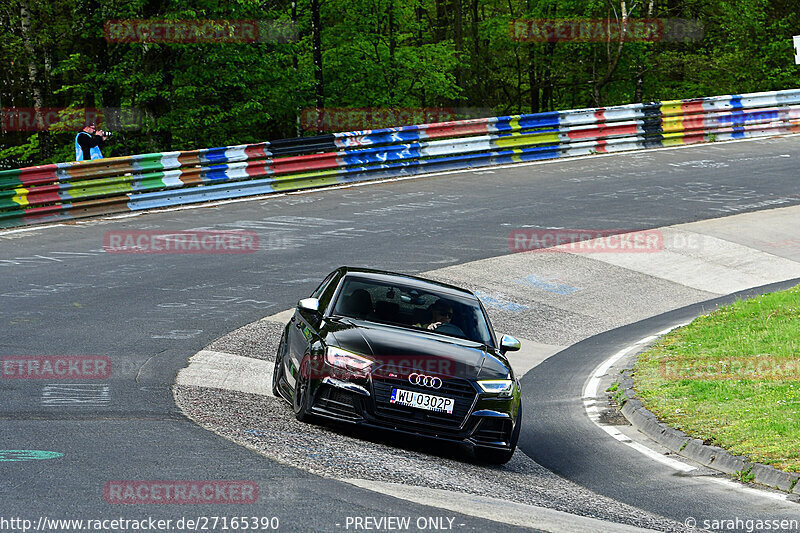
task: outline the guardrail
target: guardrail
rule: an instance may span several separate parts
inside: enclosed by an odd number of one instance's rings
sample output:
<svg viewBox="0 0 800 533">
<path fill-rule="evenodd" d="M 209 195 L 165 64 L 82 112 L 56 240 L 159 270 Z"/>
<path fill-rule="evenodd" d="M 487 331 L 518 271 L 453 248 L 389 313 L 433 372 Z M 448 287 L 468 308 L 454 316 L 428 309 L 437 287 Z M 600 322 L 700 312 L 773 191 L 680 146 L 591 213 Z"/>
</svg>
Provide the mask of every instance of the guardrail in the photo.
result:
<svg viewBox="0 0 800 533">
<path fill-rule="evenodd" d="M 178 152 L 158 153 L 38 166 L 0 172 L 0 228 L 98 215 L 133 211 L 432 172 L 590 154 L 766 136 L 800 132 L 800 89 L 791 90 L 510 116 L 341 133 L 252 144 Z"/>
</svg>

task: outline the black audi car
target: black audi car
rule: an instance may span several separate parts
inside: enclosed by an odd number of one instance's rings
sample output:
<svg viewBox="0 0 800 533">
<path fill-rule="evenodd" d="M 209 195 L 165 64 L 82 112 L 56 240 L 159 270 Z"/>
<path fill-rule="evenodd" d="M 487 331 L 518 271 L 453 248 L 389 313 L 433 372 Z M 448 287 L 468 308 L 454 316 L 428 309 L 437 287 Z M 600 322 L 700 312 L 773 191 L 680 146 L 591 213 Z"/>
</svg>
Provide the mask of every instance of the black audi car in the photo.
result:
<svg viewBox="0 0 800 533">
<path fill-rule="evenodd" d="M 520 388 L 505 353 L 520 349 L 519 340 L 506 335 L 498 342 L 481 301 L 468 290 L 408 275 L 373 270 L 342 267 L 328 275 L 309 298 L 301 299 L 282 336 L 274 366 L 273 393 L 289 401 L 298 420 L 305 421 L 318 417 L 449 441 L 471 443 L 478 460 L 500 464 L 507 462 L 514 453 L 520 431 L 522 412 Z"/>
</svg>

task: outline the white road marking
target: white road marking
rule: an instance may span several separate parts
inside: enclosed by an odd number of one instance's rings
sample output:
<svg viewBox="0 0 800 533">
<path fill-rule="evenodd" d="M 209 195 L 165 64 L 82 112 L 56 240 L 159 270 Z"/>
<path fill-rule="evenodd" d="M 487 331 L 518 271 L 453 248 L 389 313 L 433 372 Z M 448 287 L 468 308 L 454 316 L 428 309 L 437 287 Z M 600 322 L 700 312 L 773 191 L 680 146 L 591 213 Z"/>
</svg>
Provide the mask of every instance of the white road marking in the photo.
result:
<svg viewBox="0 0 800 533">
<path fill-rule="evenodd" d="M 789 279 L 800 277 L 800 264 L 788 258 L 778 256 L 770 252 L 714 236 L 685 230 L 677 226 L 658 229 L 667 243 L 661 249 L 651 253 L 632 253 L 625 251 L 606 252 L 594 254 L 591 259 L 694 289 L 720 295 L 730 294 L 751 288 Z M 592 247 L 603 239 L 589 240 L 587 246 Z M 560 249 L 570 253 L 569 245 L 562 245 Z M 575 255 L 581 251 L 574 250 Z"/>
<path fill-rule="evenodd" d="M 188 366 L 179 371 L 176 380 L 176 384 L 230 390 L 265 396 L 272 396 L 271 386 L 274 363 L 269 361 L 209 350 L 202 350 L 190 358 Z"/>
<path fill-rule="evenodd" d="M 697 468 L 677 460 L 666 457 L 660 453 L 640 443 L 634 441 L 612 426 L 606 425 L 600 422 L 600 411 L 597 406 L 598 390 L 601 378 L 605 376 L 610 368 L 623 357 L 631 351 L 691 322 L 691 321 L 674 325 L 655 334 L 644 338 L 621 350 L 606 360 L 597 367 L 588 380 L 584 388 L 582 401 L 588 417 L 592 422 L 612 437 L 653 460 L 679 471 L 686 472 L 697 470 Z M 780 501 L 791 501 L 788 495 L 780 494 L 757 488 L 747 487 L 724 478 L 708 476 L 703 476 L 703 479 L 754 495 Z"/>
<path fill-rule="evenodd" d="M 771 492 L 764 490 L 744 486 L 741 484 L 725 478 L 715 477 L 708 477 L 707 480 L 735 490 L 739 490 L 752 495 L 764 497 L 779 501 L 791 501 L 788 495 Z"/>
<path fill-rule="evenodd" d="M 583 392 L 583 399 L 585 400 L 589 399 L 594 400 L 597 396 L 597 391 L 600 381 L 607 373 L 611 366 L 612 366 L 630 351 L 637 346 L 633 345 L 621 350 L 598 366 L 585 386 Z"/>
<path fill-rule="evenodd" d="M 597 426 L 614 438 L 646 456 L 666 466 L 682 472 L 691 472 L 697 468 L 667 457 L 643 445 L 633 441 L 628 437 L 612 426 L 605 425 L 600 422 L 600 411 L 597 405 L 598 391 L 601 379 L 606 375 L 609 369 L 623 357 L 632 351 L 659 337 L 654 335 L 644 338 L 618 352 L 601 363 L 594 371 L 584 387 L 583 396 L 584 407 L 588 417 Z M 678 325 L 664 331 L 669 332 Z"/>
</svg>

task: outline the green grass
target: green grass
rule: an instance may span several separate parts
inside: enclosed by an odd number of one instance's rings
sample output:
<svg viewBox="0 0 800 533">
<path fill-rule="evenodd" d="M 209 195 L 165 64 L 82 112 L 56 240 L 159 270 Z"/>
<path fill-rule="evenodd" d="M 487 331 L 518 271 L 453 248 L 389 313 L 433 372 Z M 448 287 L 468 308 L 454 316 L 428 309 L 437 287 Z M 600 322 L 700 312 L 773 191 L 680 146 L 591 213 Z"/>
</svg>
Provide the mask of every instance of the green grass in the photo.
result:
<svg viewBox="0 0 800 533">
<path fill-rule="evenodd" d="M 764 463 L 786 471 L 800 472 L 800 285 L 787 291 L 764 295 L 722 308 L 666 335 L 653 347 L 639 356 L 635 367 L 634 386 L 643 403 L 664 422 L 708 443 L 720 446 L 735 454 L 749 456 L 752 461 Z"/>
</svg>

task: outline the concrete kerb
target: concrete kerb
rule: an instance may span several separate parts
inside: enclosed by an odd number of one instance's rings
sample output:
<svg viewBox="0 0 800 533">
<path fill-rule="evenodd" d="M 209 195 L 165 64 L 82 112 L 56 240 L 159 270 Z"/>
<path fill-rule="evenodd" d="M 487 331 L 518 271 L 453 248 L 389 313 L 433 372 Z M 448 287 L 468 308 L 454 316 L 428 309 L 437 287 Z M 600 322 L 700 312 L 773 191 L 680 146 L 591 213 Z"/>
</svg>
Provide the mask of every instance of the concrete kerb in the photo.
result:
<svg viewBox="0 0 800 533">
<path fill-rule="evenodd" d="M 797 483 L 800 478 L 800 474 L 792 473 L 787 473 L 776 469 L 770 466 L 758 463 L 754 463 L 750 472 L 754 477 L 754 482 L 787 492 L 791 491 Z"/>
<path fill-rule="evenodd" d="M 632 383 L 631 375 L 632 367 L 625 370 L 625 376 L 621 385 L 627 399 L 620 410 L 632 426 L 659 444 L 675 453 L 714 470 L 739 478 L 743 475 L 752 474 L 753 482 L 789 493 L 800 494 L 800 474 L 781 471 L 767 465 L 750 462 L 748 458 L 734 455 L 719 447 L 704 444 L 701 440 L 693 438 L 684 432 L 671 427 L 659 421 L 655 414 L 648 410 L 637 396 Z"/>
</svg>

